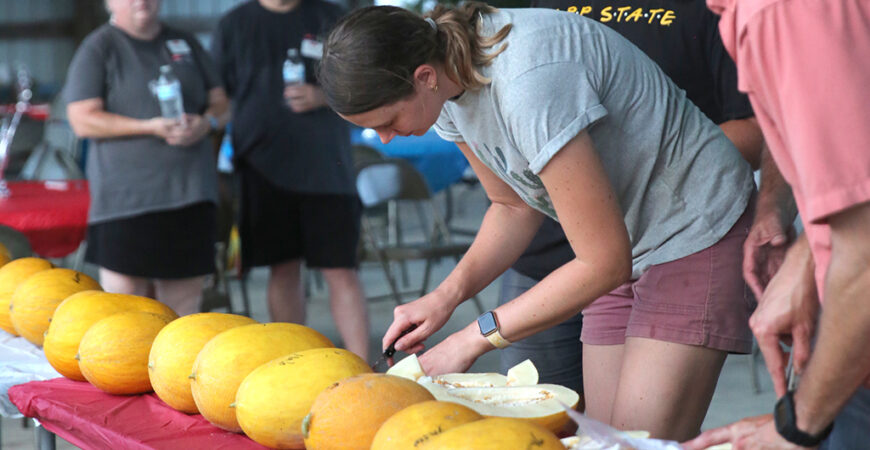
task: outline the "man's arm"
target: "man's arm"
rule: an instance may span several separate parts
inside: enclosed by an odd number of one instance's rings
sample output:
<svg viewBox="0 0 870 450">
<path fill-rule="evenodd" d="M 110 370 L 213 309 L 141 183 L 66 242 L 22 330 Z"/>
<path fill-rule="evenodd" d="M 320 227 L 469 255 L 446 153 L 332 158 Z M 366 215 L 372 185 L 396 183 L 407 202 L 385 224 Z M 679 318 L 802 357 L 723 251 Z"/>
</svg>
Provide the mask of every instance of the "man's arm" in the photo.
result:
<svg viewBox="0 0 870 450">
<path fill-rule="evenodd" d="M 745 160 L 749 163 L 753 170 L 758 170 L 761 165 L 761 158 L 764 141 L 763 135 L 755 117 L 746 117 L 748 118 L 730 120 L 722 123 L 719 125 L 723 132 L 739 151 Z"/>
<path fill-rule="evenodd" d="M 805 366 L 811 352 L 811 340 L 815 333 L 815 328 L 818 318 L 819 304 L 814 276 L 814 263 L 806 236 L 802 234 L 787 252 L 782 267 L 764 291 L 764 296 L 759 298 L 759 305 L 750 319 L 750 326 L 757 340 L 778 397 L 786 394 L 787 384 L 785 371 L 788 357 L 779 343 L 786 338 L 791 338 L 793 363 L 800 373 Z"/>
<path fill-rule="evenodd" d="M 793 237 L 792 223 L 797 215 L 797 210 L 790 186 L 784 179 L 765 145 L 763 145 L 761 157 L 761 184 L 753 224 L 744 246 L 743 276 L 758 300 L 762 299 L 764 290 L 782 265 L 789 245 Z"/>
<path fill-rule="evenodd" d="M 870 340 L 870 308 L 867 303 L 870 290 L 870 226 L 870 203 L 864 203 L 829 217 L 829 221 L 832 231 L 832 258 L 827 273 L 823 306 L 816 345 L 795 395 L 795 406 L 798 428 L 810 434 L 816 434 L 828 426 L 870 372 L 870 353 L 867 349 L 867 344 Z"/>
</svg>

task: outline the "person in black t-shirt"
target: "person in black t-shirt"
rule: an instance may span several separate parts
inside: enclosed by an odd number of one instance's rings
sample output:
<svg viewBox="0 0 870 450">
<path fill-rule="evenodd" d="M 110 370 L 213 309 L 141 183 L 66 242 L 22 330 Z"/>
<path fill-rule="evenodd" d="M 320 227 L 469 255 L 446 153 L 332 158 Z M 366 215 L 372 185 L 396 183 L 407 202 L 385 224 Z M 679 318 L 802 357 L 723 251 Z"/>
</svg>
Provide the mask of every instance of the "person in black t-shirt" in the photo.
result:
<svg viewBox="0 0 870 450">
<path fill-rule="evenodd" d="M 315 76 L 315 68 L 322 55 L 322 40 L 343 12 L 337 5 L 321 0 L 251 0 L 235 8 L 222 18 L 215 33 L 212 50 L 232 101 L 234 161 L 241 183 L 241 209 L 240 228 L 243 267 L 270 266 L 268 301 L 272 321 L 305 323 L 305 305 L 301 283 L 301 263 L 321 270 L 329 288 L 332 313 L 346 348 L 367 359 L 369 325 L 364 296 L 356 271 L 361 208 L 355 188 L 348 124 L 326 106 Z M 295 49 L 305 62 L 305 82 L 285 86 L 282 71 L 290 49 Z"/>
<path fill-rule="evenodd" d="M 755 170 L 762 162 L 763 139 L 747 97 L 738 91 L 735 65 L 724 49 L 718 30 L 718 17 L 710 12 L 702 0 L 638 0 L 631 2 L 620 0 L 532 0 L 531 6 L 557 9 L 595 19 L 613 28 L 636 45 L 658 64 L 701 110 L 723 130 Z M 612 397 L 620 377 L 619 358 L 610 358 L 617 352 L 622 352 L 625 345 L 596 346 L 584 356 L 579 342 L 583 316 L 579 314 L 557 326 L 515 343 L 500 352 L 503 371 L 524 359 L 531 359 L 538 367 L 541 382 L 562 384 L 580 392 L 588 392 L 584 397 L 594 418 L 619 426 L 631 403 L 622 404 Z M 560 225 L 551 219 L 546 220 L 523 255 L 503 277 L 499 304 L 504 304 L 529 289 L 551 272 L 575 257 Z M 716 385 L 706 386 L 707 396 L 687 403 L 687 408 L 697 408 L 697 413 L 684 416 L 698 418 L 698 431 Z M 770 245 L 769 236 L 761 243 L 759 235 L 770 228 L 755 230 L 756 241 L 751 233 L 746 245 Z M 587 370 L 585 380 L 582 374 L 583 361 L 594 360 L 596 371 Z M 659 418 L 650 418 L 650 427 L 659 422 Z M 769 183 L 769 188 L 780 187 L 781 183 Z M 779 224 L 780 235 L 788 226 Z"/>
</svg>

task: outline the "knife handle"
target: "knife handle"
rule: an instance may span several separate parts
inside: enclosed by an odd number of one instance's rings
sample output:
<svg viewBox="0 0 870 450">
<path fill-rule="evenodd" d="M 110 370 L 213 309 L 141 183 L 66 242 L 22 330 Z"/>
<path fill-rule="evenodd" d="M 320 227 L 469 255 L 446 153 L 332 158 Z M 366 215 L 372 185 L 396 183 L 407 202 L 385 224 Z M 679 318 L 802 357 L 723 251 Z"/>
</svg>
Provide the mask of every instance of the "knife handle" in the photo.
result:
<svg viewBox="0 0 870 450">
<path fill-rule="evenodd" d="M 413 324 L 407 328 L 403 331 L 400 334 L 390 345 L 384 352 L 384 356 L 388 358 L 392 358 L 396 351 L 395 345 L 399 339 L 400 339 L 417 328 L 417 324 Z"/>
</svg>

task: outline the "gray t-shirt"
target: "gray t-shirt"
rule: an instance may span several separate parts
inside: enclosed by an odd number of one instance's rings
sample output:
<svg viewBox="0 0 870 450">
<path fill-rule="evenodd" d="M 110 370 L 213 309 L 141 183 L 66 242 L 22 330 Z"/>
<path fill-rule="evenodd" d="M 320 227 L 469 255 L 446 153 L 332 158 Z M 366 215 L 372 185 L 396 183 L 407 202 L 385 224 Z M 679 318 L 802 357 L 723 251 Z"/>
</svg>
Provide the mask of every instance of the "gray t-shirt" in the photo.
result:
<svg viewBox="0 0 870 450">
<path fill-rule="evenodd" d="M 170 64 L 174 75 L 181 81 L 185 109 L 187 113 L 202 114 L 208 108 L 208 90 L 221 84 L 210 58 L 192 35 L 163 26 L 159 35 L 151 41 L 136 40 L 112 25 L 106 24 L 91 33 L 79 47 L 70 65 L 63 95 L 67 103 L 101 97 L 107 112 L 139 119 L 149 119 L 160 115 L 159 103 L 149 88 L 149 82 L 156 79 L 161 65 Z M 91 202 L 89 214 L 89 224 L 134 216 L 144 213 L 177 208 L 205 201 L 217 203 L 217 180 L 215 162 L 209 138 L 187 147 L 171 146 L 157 136 L 131 136 L 122 138 L 91 139 L 87 160 L 87 174 L 90 184 Z"/>
<path fill-rule="evenodd" d="M 465 92 L 461 97 L 446 104 L 434 129 L 445 139 L 467 143 L 477 157 L 533 207 L 558 221 L 551 200 L 538 175 L 554 155 L 583 129 L 588 131 L 619 201 L 631 240 L 634 278 L 652 265 L 673 261 L 711 246 L 725 235 L 745 209 L 754 187 L 750 168 L 720 129 L 686 98 L 684 91 L 677 88 L 645 54 L 610 28 L 582 16 L 541 9 L 503 10 L 483 17 L 483 35 L 492 35 L 509 22 L 514 25 L 504 42 L 508 48 L 481 72 L 493 81 L 479 90 Z"/>
</svg>

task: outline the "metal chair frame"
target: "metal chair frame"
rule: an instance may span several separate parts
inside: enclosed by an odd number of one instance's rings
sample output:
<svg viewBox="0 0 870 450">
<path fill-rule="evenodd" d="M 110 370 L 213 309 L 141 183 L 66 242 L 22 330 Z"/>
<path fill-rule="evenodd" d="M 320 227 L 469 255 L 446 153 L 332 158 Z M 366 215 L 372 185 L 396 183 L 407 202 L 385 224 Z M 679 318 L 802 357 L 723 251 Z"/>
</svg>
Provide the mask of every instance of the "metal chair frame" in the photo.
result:
<svg viewBox="0 0 870 450">
<path fill-rule="evenodd" d="M 468 249 L 471 243 L 457 243 L 452 240 L 451 233 L 444 219 L 438 210 L 425 178 L 408 162 L 401 159 L 386 158 L 379 161 L 372 161 L 358 166 L 357 179 L 357 186 L 361 199 L 366 210 L 392 204 L 397 218 L 399 203 L 413 203 L 424 232 L 424 241 L 419 243 L 407 243 L 400 240 L 378 239 L 379 234 L 371 219 L 364 213 L 362 219 L 362 229 L 363 245 L 361 249 L 361 261 L 373 261 L 379 263 L 390 287 L 390 295 L 397 304 L 401 304 L 404 296 L 410 294 L 421 296 L 425 295 L 429 285 L 433 263 L 445 257 L 453 257 L 456 262 Z M 423 279 L 419 290 L 400 291 L 389 262 L 403 262 L 412 260 L 425 260 Z M 482 314 L 484 308 L 475 295 L 472 299 Z M 397 231 L 401 234 L 401 226 L 397 225 Z M 427 212 L 430 220 L 426 220 Z M 431 221 L 431 229 L 427 224 Z"/>
</svg>

